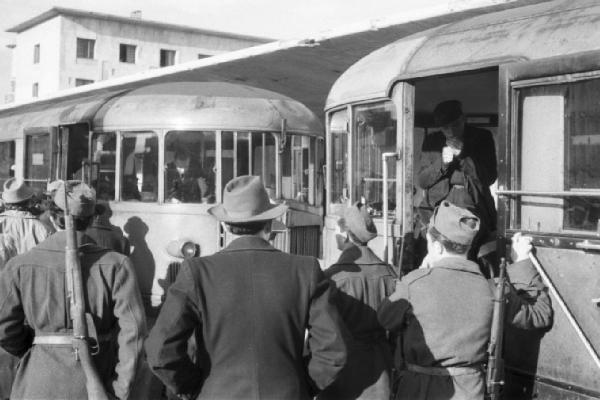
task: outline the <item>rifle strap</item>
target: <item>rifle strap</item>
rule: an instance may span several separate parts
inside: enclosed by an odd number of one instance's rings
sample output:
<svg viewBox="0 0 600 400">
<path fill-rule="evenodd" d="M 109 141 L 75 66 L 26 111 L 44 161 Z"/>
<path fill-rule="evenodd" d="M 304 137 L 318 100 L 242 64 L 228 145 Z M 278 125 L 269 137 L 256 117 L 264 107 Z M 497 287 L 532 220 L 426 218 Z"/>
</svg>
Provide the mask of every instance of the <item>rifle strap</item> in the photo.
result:
<svg viewBox="0 0 600 400">
<path fill-rule="evenodd" d="M 449 367 L 427 367 L 419 366 L 414 364 L 406 363 L 406 368 L 407 370 L 415 373 L 433 376 L 458 376 L 465 375 L 482 374 L 484 370 L 482 364 L 475 365 L 471 366 Z"/>
</svg>

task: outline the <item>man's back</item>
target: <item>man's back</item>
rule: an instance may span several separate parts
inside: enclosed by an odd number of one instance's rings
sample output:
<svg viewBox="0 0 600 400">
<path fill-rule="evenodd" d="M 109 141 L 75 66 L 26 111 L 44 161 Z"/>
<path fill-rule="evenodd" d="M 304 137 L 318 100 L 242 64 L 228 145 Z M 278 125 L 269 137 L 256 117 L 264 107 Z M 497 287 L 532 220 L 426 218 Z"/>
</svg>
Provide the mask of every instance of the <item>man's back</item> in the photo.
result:
<svg viewBox="0 0 600 400">
<path fill-rule="evenodd" d="M 198 399 L 309 399 L 311 390 L 309 382 L 322 389 L 334 379 L 345 361 L 345 347 L 342 341 L 337 313 L 329 301 L 329 287 L 315 258 L 289 255 L 276 250 L 260 238 L 246 236 L 233 241 L 224 251 L 211 256 L 192 260 L 184 264 L 176 282 L 171 288 L 156 325 L 146 345 L 150 362 L 156 372 L 176 393 L 197 392 L 200 387 L 189 388 L 203 381 Z M 166 343 L 181 332 L 189 331 L 190 327 L 202 331 L 203 347 L 198 365 L 192 366 L 189 359 L 180 360 L 182 354 L 174 355 L 176 343 L 171 347 Z M 307 367 L 302 351 L 307 324 L 314 329 L 309 332 L 309 345 L 313 353 Z M 159 347 L 165 348 L 157 355 Z M 190 317 L 195 324 L 189 324 Z"/>
<path fill-rule="evenodd" d="M 0 215 L 0 233 L 9 235 L 14 238 L 18 254 L 22 254 L 28 251 L 35 246 L 43 241 L 54 232 L 47 227 L 47 226 L 32 214 L 30 212 L 13 210 L 8 210 Z"/>
</svg>

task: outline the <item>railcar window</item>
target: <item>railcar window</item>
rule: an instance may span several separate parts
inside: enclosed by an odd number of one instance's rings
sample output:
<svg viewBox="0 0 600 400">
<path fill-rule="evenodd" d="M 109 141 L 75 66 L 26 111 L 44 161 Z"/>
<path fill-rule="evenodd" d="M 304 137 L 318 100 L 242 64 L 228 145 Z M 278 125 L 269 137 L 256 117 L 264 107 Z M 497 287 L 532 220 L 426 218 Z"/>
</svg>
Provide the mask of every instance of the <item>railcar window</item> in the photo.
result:
<svg viewBox="0 0 600 400">
<path fill-rule="evenodd" d="M 26 135 L 25 148 L 25 167 L 24 176 L 25 180 L 36 192 L 41 193 L 46 190 L 47 183 L 52 179 L 51 174 L 51 141 L 49 132 L 44 134 Z"/>
<path fill-rule="evenodd" d="M 348 121 L 347 110 L 345 109 L 331 113 L 329 125 L 329 133 L 331 137 L 331 180 L 330 196 L 331 208 L 330 212 L 334 212 L 335 205 L 345 205 L 349 197 L 348 188 L 347 172 L 348 164 Z"/>
<path fill-rule="evenodd" d="M 0 142 L 0 188 L 2 188 L 6 180 L 7 180 L 14 176 L 15 168 L 15 141 L 7 141 L 5 142 Z"/>
<path fill-rule="evenodd" d="M 92 171 L 92 183 L 96 190 L 98 199 L 111 200 L 115 200 L 115 179 L 116 157 L 116 134 L 113 132 L 95 133 L 92 140 L 92 160 L 93 164 Z"/>
<path fill-rule="evenodd" d="M 164 170 L 165 184 L 164 202 L 177 203 L 215 203 L 215 133 L 199 131 L 170 131 L 165 138 L 165 165 Z"/>
<path fill-rule="evenodd" d="M 153 202 L 157 201 L 158 185 L 158 138 L 156 134 L 152 132 L 129 132 L 123 134 L 122 144 L 121 149 L 122 153 L 121 178 L 121 200 L 128 201 L 132 201 Z"/>
<path fill-rule="evenodd" d="M 254 175 L 261 176 L 268 192 L 271 198 L 275 198 L 276 188 L 276 157 L 277 145 L 275 137 L 269 133 L 252 132 L 250 138 L 251 158 L 252 162 L 251 167 L 251 174 Z"/>
<path fill-rule="evenodd" d="M 518 137 L 520 159 L 518 167 L 520 189 L 525 191 L 554 192 L 554 196 L 523 196 L 516 201 L 517 206 L 513 211 L 513 226 L 518 229 L 543 232 L 598 232 L 600 212 L 600 164 L 598 160 L 600 148 L 600 78 L 556 85 L 531 87 L 518 90 L 520 113 Z"/>
<path fill-rule="evenodd" d="M 395 109 L 390 101 L 382 104 L 373 104 L 357 106 L 355 110 L 353 144 L 353 153 L 354 157 L 353 164 L 353 200 L 360 201 L 368 206 L 371 213 L 376 216 L 381 216 L 383 208 L 382 190 L 384 184 L 388 184 L 388 209 L 391 213 L 395 208 L 396 203 L 395 194 L 395 163 L 394 159 L 388 159 L 388 183 L 383 183 L 383 175 L 382 154 L 386 152 L 392 152 L 396 150 L 396 120 Z"/>
<path fill-rule="evenodd" d="M 286 142 L 282 156 L 282 194 L 283 198 L 297 201 L 313 205 L 315 204 L 315 145 L 316 139 L 307 136 L 293 135 L 289 135 Z"/>
</svg>

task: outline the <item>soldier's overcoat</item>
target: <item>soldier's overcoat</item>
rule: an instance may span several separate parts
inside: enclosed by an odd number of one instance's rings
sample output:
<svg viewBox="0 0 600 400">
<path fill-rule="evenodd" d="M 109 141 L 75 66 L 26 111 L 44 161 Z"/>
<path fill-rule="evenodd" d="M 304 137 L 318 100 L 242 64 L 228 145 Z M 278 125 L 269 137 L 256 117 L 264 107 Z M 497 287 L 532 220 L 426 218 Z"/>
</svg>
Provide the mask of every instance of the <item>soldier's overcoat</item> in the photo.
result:
<svg viewBox="0 0 600 400">
<path fill-rule="evenodd" d="M 395 354 L 395 363 L 400 373 L 396 400 L 422 400 L 429 399 L 482 400 L 484 396 L 484 375 L 483 364 L 486 360 L 487 345 L 489 340 L 493 310 L 493 287 L 480 272 L 477 264 L 459 257 L 451 257 L 437 261 L 432 268 L 415 270 L 404 277 L 398 289 L 401 294 L 401 299 L 393 302 L 386 298 L 378 312 L 379 322 L 389 330 L 401 333 L 401 340 Z M 508 285 L 506 316 L 507 322 L 521 328 L 543 328 L 551 325 L 552 311 L 549 297 L 539 276 L 529 261 L 525 260 L 511 265 L 506 269 L 512 285 Z"/>
<path fill-rule="evenodd" d="M 69 315 L 69 304 L 65 291 L 65 254 L 66 232 L 58 232 L 27 253 L 11 259 L 0 275 L 0 346 L 12 354 L 22 357 L 12 390 L 11 399 L 87 399 L 84 376 L 80 363 L 74 359 L 72 345 L 33 344 L 25 333 L 28 325 L 39 337 L 60 334 L 69 335 L 72 325 Z M 127 257 L 99 247 L 89 238 L 78 232 L 79 252 L 87 301 L 86 309 L 93 317 L 100 346 L 94 361 L 108 391 L 121 399 L 127 399 L 131 391 L 139 361 L 146 330 L 145 317 L 140 294 L 132 265 Z"/>
</svg>

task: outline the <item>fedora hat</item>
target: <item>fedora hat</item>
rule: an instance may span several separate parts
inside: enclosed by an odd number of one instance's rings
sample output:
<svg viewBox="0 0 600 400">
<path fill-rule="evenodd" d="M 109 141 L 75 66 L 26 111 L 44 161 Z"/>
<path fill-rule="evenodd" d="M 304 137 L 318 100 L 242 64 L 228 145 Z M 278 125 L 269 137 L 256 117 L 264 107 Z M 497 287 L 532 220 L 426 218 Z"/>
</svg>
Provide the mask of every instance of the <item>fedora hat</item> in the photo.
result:
<svg viewBox="0 0 600 400">
<path fill-rule="evenodd" d="M 4 184 L 3 188 L 2 199 L 4 202 L 9 204 L 14 203 L 19 203 L 30 199 L 34 196 L 34 191 L 22 181 L 19 181 L 15 178 L 9 178 Z"/>
<path fill-rule="evenodd" d="M 365 207 L 362 203 L 358 202 L 344 210 L 343 217 L 338 220 L 338 224 L 342 231 L 350 232 L 362 243 L 366 243 L 377 236 L 377 230 L 370 215 Z"/>
<path fill-rule="evenodd" d="M 241 223 L 271 220 L 283 214 L 287 209 L 287 205 L 283 204 L 275 204 L 271 203 L 269 197 L 259 176 L 239 176 L 233 179 L 226 184 L 223 193 L 223 203 L 209 209 L 208 212 L 220 221 L 227 223 Z"/>
<path fill-rule="evenodd" d="M 439 127 L 446 126 L 455 121 L 463 115 L 461 102 L 457 100 L 448 100 L 438 104 L 435 108 L 433 112 L 434 121 L 435 125 Z"/>
</svg>

